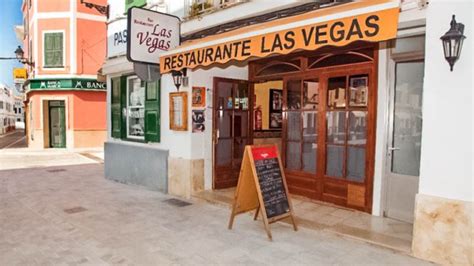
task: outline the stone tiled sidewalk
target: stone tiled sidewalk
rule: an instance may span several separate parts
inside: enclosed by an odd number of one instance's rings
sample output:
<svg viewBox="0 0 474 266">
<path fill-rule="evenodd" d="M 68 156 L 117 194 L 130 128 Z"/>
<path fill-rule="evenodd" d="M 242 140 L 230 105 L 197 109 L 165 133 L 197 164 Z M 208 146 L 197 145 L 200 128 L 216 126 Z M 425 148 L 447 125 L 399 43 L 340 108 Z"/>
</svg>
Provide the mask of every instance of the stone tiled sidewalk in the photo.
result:
<svg viewBox="0 0 474 266">
<path fill-rule="evenodd" d="M 227 229 L 229 209 L 199 201 L 185 207 L 176 207 L 164 202 L 170 196 L 141 188 L 112 182 L 104 179 L 101 163 L 84 165 L 62 166 L 0 171 L 0 265 L 77 265 L 109 265 L 113 264 L 136 265 L 180 265 L 245 264 L 314 265 L 345 264 L 376 265 L 386 264 L 397 265 L 422 265 L 426 262 L 358 241 L 342 238 L 328 232 L 304 229 L 294 232 L 291 227 L 283 223 L 272 224 L 273 242 L 268 241 L 260 222 L 255 222 L 250 215 L 237 216 L 233 231 Z M 81 207 L 87 210 L 75 209 L 77 213 L 68 213 L 63 210 Z"/>
</svg>

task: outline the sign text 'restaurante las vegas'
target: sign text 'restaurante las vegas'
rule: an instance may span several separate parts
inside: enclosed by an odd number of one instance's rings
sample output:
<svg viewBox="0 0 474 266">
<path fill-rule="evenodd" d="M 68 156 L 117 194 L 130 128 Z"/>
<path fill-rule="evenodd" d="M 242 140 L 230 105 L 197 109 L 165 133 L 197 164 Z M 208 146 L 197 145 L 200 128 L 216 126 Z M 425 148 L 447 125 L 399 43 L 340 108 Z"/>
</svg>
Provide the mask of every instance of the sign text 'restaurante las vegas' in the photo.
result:
<svg viewBox="0 0 474 266">
<path fill-rule="evenodd" d="M 164 73 L 185 68 L 193 68 L 199 66 L 207 66 L 213 63 L 225 63 L 231 60 L 243 61 L 250 57 L 264 57 L 273 53 L 286 54 L 299 49 L 304 50 L 314 50 L 327 45 L 338 46 L 344 46 L 355 41 L 366 41 L 377 42 L 391 39 L 396 37 L 398 17 L 399 10 L 395 8 L 367 14 L 308 25 L 254 36 L 242 39 L 205 47 L 187 50 L 183 47 L 186 51 L 160 57 L 160 72 Z"/>
<path fill-rule="evenodd" d="M 158 63 L 160 54 L 174 48 L 179 45 L 180 36 L 179 19 L 173 16 L 145 9 L 134 7 L 128 10 L 127 41 L 127 56 L 129 61 L 156 64 Z"/>
</svg>

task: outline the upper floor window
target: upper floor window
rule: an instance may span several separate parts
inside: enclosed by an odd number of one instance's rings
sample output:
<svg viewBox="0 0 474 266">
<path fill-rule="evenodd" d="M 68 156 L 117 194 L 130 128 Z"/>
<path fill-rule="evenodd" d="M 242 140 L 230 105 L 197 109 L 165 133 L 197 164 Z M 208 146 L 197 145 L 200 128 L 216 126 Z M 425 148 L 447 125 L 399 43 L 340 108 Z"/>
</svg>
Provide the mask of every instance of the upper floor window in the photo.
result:
<svg viewBox="0 0 474 266">
<path fill-rule="evenodd" d="M 43 40 L 44 40 L 43 47 L 44 51 L 44 55 L 43 64 L 45 68 L 60 68 L 64 67 L 64 36 L 63 32 L 45 32 Z"/>
</svg>

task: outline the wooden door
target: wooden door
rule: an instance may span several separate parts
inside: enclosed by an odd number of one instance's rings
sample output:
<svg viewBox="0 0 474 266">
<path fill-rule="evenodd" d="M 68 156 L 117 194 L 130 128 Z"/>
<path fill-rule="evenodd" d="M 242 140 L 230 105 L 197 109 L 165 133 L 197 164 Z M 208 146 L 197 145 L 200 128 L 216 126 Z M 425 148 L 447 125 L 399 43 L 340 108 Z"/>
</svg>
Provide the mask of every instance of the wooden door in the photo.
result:
<svg viewBox="0 0 474 266">
<path fill-rule="evenodd" d="M 284 119 L 283 134 L 283 158 L 287 180 L 290 192 L 312 198 L 319 198 L 319 188 L 317 180 L 318 166 L 318 132 L 320 93 L 320 86 L 318 76 L 314 74 L 298 77 L 289 77 L 284 79 L 284 102 L 283 115 Z"/>
<path fill-rule="evenodd" d="M 250 116 L 249 85 L 247 81 L 243 80 L 220 78 L 214 78 L 213 101 L 213 135 L 214 157 L 214 180 L 213 184 L 215 189 L 221 189 L 236 186 L 238 179 L 241 163 L 244 151 L 246 145 L 251 144 L 250 131 Z"/>
<path fill-rule="evenodd" d="M 374 75 L 371 67 L 357 67 L 326 72 L 322 77 L 324 81 L 323 96 L 324 101 L 321 127 L 323 127 L 321 154 L 321 164 L 324 171 L 321 173 L 323 178 L 322 193 L 322 200 L 370 212 L 372 203 L 373 169 L 374 163 L 376 88 Z"/>
</svg>

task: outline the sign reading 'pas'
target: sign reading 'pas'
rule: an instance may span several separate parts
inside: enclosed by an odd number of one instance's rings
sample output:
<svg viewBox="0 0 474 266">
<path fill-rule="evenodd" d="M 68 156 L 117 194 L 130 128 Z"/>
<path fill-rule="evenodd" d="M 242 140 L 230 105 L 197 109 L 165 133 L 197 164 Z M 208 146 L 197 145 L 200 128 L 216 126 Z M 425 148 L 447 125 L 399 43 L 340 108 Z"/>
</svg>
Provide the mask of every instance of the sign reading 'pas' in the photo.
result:
<svg viewBox="0 0 474 266">
<path fill-rule="evenodd" d="M 127 39 L 127 57 L 129 61 L 134 62 L 154 64 L 158 64 L 159 60 L 160 54 L 176 47 L 180 44 L 180 22 L 179 18 L 171 15 L 136 7 L 133 7 L 128 10 Z"/>
</svg>

